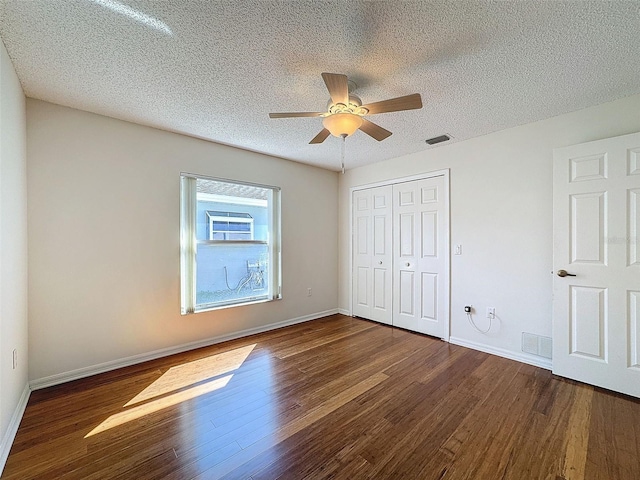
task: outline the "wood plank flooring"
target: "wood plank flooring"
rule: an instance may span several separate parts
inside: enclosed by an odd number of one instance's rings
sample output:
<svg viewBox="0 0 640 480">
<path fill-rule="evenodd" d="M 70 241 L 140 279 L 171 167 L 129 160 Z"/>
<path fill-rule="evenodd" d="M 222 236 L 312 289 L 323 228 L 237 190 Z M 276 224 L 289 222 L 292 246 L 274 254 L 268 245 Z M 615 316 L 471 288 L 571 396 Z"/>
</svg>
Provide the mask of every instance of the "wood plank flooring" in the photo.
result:
<svg viewBox="0 0 640 480">
<path fill-rule="evenodd" d="M 32 393 L 3 474 L 2 479 L 285 479 L 577 479 L 636 480 L 640 478 L 640 401 L 553 376 L 548 371 L 368 321 L 338 315 L 160 359 Z"/>
</svg>

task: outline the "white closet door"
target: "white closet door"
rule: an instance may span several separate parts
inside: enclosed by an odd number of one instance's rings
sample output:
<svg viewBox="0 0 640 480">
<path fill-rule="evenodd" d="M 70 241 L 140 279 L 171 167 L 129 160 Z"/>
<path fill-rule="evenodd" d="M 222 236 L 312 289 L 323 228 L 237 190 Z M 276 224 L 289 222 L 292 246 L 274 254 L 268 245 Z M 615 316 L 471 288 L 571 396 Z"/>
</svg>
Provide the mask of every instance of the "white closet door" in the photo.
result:
<svg viewBox="0 0 640 480">
<path fill-rule="evenodd" d="M 353 192 L 353 270 L 352 275 L 353 315 L 384 323 L 391 324 L 392 262 L 392 213 L 391 202 L 392 186 L 383 186 Z"/>
<path fill-rule="evenodd" d="M 640 133 L 637 133 L 558 149 L 554 151 L 554 266 L 555 270 L 553 295 L 553 373 L 640 398 L 640 241 Z"/>
<path fill-rule="evenodd" d="M 430 178 L 393 185 L 393 242 L 394 246 L 393 325 L 442 338 L 445 338 L 445 324 L 448 320 L 448 290 L 447 269 L 448 249 L 447 242 L 448 220 L 446 214 L 445 182 L 444 175 Z"/>
</svg>

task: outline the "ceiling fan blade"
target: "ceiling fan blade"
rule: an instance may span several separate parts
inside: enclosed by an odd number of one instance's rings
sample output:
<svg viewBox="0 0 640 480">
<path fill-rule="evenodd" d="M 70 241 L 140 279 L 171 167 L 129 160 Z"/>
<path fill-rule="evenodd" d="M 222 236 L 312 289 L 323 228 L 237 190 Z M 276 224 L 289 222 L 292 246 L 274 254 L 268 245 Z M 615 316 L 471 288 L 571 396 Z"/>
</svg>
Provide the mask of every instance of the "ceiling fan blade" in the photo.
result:
<svg viewBox="0 0 640 480">
<path fill-rule="evenodd" d="M 304 117 L 317 117 L 322 116 L 325 112 L 287 112 L 283 113 L 269 113 L 269 118 L 283 118 Z"/>
<path fill-rule="evenodd" d="M 331 99 L 334 104 L 337 103 L 348 104 L 349 95 L 348 90 L 348 80 L 346 75 L 329 73 L 322 73 L 322 77 L 329 92 Z"/>
<path fill-rule="evenodd" d="M 329 130 L 325 129 L 324 129 L 310 141 L 309 144 L 318 144 L 324 142 L 324 141 L 330 134 Z"/>
<path fill-rule="evenodd" d="M 423 106 L 420 94 L 417 93 L 409 95 L 363 105 L 363 107 L 368 109 L 370 114 L 386 113 L 391 112 L 415 109 L 419 109 Z"/>
<path fill-rule="evenodd" d="M 389 131 L 383 128 L 378 125 L 363 118 L 363 122 L 359 129 L 365 133 L 372 137 L 378 141 L 381 141 L 393 134 Z"/>
</svg>

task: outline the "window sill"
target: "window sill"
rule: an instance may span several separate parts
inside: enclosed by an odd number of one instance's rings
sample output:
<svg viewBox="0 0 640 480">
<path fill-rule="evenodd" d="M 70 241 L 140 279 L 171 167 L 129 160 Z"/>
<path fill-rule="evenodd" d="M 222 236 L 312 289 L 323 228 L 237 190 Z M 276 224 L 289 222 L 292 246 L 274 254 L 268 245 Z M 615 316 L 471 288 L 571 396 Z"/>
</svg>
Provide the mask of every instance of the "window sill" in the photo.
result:
<svg viewBox="0 0 640 480">
<path fill-rule="evenodd" d="M 283 298 L 279 296 L 271 298 L 266 296 L 264 297 L 252 298 L 242 302 L 229 302 L 223 303 L 207 304 L 196 307 L 193 312 L 181 312 L 182 315 L 187 315 L 224 309 L 270 302 L 280 300 Z"/>
</svg>

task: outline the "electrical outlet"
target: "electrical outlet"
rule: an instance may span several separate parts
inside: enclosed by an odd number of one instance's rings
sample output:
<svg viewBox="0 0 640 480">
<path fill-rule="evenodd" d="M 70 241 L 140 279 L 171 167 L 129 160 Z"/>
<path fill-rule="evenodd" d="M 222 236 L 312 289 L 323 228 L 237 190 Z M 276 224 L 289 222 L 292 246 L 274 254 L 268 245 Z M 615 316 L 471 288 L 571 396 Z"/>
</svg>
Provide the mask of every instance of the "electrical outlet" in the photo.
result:
<svg viewBox="0 0 640 480">
<path fill-rule="evenodd" d="M 490 319 L 495 319 L 496 316 L 495 307 L 487 307 L 487 318 Z"/>
<path fill-rule="evenodd" d="M 18 361 L 17 353 L 17 349 L 14 349 L 13 352 L 13 369 L 16 369 L 17 367 L 17 359 Z"/>
<path fill-rule="evenodd" d="M 307 291 L 307 296 L 311 297 L 312 295 L 312 288 L 308 288 Z"/>
<path fill-rule="evenodd" d="M 455 247 L 454 251 L 454 255 L 462 255 L 462 244 L 456 244 Z"/>
</svg>

